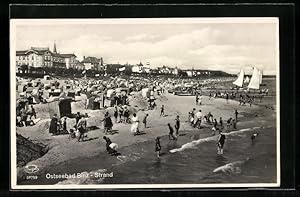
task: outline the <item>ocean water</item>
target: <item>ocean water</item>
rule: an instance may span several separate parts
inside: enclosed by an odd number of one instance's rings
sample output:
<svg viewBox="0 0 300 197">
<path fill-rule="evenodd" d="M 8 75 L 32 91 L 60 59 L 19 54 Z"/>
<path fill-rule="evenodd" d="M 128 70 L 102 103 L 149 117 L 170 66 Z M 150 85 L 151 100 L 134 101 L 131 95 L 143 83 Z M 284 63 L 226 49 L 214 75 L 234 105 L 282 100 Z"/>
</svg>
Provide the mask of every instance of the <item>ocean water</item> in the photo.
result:
<svg viewBox="0 0 300 197">
<path fill-rule="evenodd" d="M 126 183 L 139 184 L 143 183 L 164 184 L 178 184 L 183 183 L 187 184 L 216 183 L 269 183 L 276 182 L 276 157 L 275 132 L 274 128 L 247 130 L 226 136 L 226 141 L 223 155 L 217 155 L 216 140 L 197 140 L 201 143 L 194 143 L 188 148 L 172 153 L 169 151 L 176 147 L 176 142 L 170 142 L 170 145 L 164 149 L 165 154 L 160 158 L 156 158 L 154 154 L 146 154 L 135 161 L 129 161 L 120 166 L 116 166 L 111 169 L 114 173 L 114 177 L 106 179 L 102 183 Z M 253 143 L 250 138 L 254 130 L 260 134 Z"/>
<path fill-rule="evenodd" d="M 216 145 L 216 137 L 209 137 L 186 143 L 183 146 L 175 141 L 169 141 L 166 136 L 160 140 L 163 141 L 162 154 L 160 158 L 156 158 L 154 150 L 154 142 L 148 142 L 140 143 L 135 146 L 129 146 L 124 149 L 125 154 L 117 157 L 111 157 L 107 162 L 107 166 L 102 166 L 97 169 L 92 169 L 91 166 L 96 167 L 100 162 L 101 158 L 97 158 L 86 161 L 82 161 L 86 167 L 84 171 L 87 173 L 92 173 L 100 171 L 113 172 L 113 177 L 107 178 L 89 178 L 62 180 L 57 184 L 194 184 L 217 183 L 272 183 L 276 182 L 276 131 L 274 127 L 264 128 L 255 127 L 233 132 L 227 135 L 223 155 L 218 155 Z M 259 136 L 252 143 L 251 136 L 255 132 L 259 132 Z M 77 166 L 77 170 L 82 168 Z"/>
</svg>

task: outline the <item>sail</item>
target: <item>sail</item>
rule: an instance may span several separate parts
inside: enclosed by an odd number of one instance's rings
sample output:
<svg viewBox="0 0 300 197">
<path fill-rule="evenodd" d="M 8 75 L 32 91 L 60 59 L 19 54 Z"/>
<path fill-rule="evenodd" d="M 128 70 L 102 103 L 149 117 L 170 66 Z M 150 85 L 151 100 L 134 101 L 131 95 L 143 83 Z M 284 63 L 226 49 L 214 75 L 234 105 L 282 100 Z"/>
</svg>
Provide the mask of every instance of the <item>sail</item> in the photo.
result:
<svg viewBox="0 0 300 197">
<path fill-rule="evenodd" d="M 253 69 L 253 73 L 250 81 L 248 87 L 250 89 L 259 89 L 260 85 L 260 76 L 259 71 L 256 67 Z"/>
<path fill-rule="evenodd" d="M 262 80 L 263 72 L 262 70 L 259 70 L 259 84 L 262 84 Z"/>
<path fill-rule="evenodd" d="M 241 70 L 238 77 L 233 83 L 235 85 L 241 87 L 243 86 L 244 76 L 244 72 L 242 68 Z"/>
<path fill-rule="evenodd" d="M 250 82 L 250 78 L 247 76 L 244 81 L 244 83 L 249 83 Z"/>
</svg>

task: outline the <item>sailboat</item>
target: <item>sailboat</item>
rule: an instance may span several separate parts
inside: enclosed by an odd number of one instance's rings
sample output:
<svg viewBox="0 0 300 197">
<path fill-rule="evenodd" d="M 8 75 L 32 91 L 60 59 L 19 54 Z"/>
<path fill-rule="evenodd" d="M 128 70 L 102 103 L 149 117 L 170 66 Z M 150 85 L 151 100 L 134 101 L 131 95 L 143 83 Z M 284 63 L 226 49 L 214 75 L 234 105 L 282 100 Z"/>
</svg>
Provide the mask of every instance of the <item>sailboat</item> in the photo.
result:
<svg viewBox="0 0 300 197">
<path fill-rule="evenodd" d="M 255 67 L 254 67 L 252 76 L 248 86 L 248 89 L 254 89 L 258 90 L 260 87 L 260 86 L 262 79 L 262 72 L 260 71 Z"/>
<path fill-rule="evenodd" d="M 242 68 L 241 70 L 238 77 L 233 83 L 235 85 L 239 87 L 242 87 L 243 86 L 244 78 L 244 71 Z"/>
<path fill-rule="evenodd" d="M 259 70 L 259 84 L 261 85 L 262 84 L 262 80 L 263 72 L 262 70 Z"/>
<path fill-rule="evenodd" d="M 244 84 L 247 83 L 251 82 L 250 81 L 250 79 L 247 75 L 244 81 Z"/>
</svg>

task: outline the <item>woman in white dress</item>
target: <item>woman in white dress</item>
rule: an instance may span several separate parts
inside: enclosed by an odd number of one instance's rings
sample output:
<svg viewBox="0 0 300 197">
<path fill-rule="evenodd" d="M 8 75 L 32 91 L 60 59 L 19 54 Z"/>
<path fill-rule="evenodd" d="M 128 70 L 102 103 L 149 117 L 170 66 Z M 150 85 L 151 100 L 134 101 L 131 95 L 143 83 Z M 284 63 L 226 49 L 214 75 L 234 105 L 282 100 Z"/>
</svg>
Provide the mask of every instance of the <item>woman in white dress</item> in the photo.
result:
<svg viewBox="0 0 300 197">
<path fill-rule="evenodd" d="M 132 122 L 131 131 L 133 135 L 135 135 L 139 133 L 139 127 L 138 129 L 139 125 L 139 121 L 137 116 L 134 112 L 132 119 Z"/>
</svg>

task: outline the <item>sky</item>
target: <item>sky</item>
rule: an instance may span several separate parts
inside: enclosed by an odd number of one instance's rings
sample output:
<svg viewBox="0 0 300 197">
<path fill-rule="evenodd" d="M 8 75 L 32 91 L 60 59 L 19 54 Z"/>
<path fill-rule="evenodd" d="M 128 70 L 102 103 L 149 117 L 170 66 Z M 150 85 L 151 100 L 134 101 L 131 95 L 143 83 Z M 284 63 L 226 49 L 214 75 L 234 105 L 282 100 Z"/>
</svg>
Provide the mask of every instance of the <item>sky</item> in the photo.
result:
<svg viewBox="0 0 300 197">
<path fill-rule="evenodd" d="M 248 74 L 251 74 L 251 68 L 255 66 L 260 69 L 266 74 L 276 74 L 277 56 L 277 46 L 276 23 L 257 21 L 259 22 L 236 21 L 231 23 L 230 20 L 223 21 L 203 22 L 201 19 L 192 21 L 185 19 L 177 23 L 175 19 L 170 23 L 158 19 L 150 23 L 146 21 L 132 22 L 128 22 L 119 19 L 112 22 L 108 21 L 102 23 L 103 19 L 99 19 L 97 23 L 90 23 L 83 21 L 75 22 L 77 23 L 68 22 L 60 23 L 58 19 L 56 22 L 44 20 L 35 23 L 30 20 L 17 23 L 15 31 L 15 45 L 16 50 L 25 50 L 31 47 L 49 47 L 52 52 L 54 42 L 55 42 L 59 53 L 74 53 L 80 61 L 85 56 L 103 57 L 104 63 L 136 64 L 141 62 L 145 65 L 148 61 L 151 68 L 166 65 L 164 66 L 176 67 L 186 69 L 192 68 L 201 69 L 221 70 L 229 73 L 236 74 L 242 69 Z"/>
</svg>

